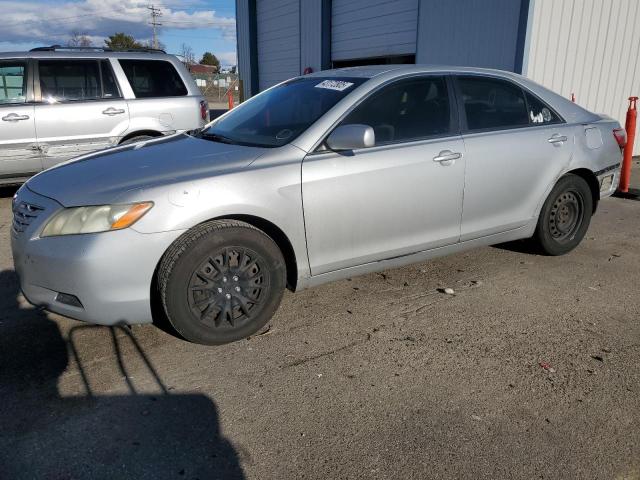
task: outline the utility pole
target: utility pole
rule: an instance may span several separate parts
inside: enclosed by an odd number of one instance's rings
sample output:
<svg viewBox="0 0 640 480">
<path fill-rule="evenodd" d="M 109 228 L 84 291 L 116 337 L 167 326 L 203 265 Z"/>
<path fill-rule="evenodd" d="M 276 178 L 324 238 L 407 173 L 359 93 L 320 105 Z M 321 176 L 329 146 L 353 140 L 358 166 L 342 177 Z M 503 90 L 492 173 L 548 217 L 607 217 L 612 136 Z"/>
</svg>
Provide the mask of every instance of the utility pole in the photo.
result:
<svg viewBox="0 0 640 480">
<path fill-rule="evenodd" d="M 161 9 L 152 4 L 146 7 L 150 10 L 151 16 L 151 22 L 149 23 L 153 28 L 153 49 L 159 49 L 157 32 L 157 27 L 161 26 L 162 24 L 158 22 L 158 18 L 162 16 Z"/>
</svg>

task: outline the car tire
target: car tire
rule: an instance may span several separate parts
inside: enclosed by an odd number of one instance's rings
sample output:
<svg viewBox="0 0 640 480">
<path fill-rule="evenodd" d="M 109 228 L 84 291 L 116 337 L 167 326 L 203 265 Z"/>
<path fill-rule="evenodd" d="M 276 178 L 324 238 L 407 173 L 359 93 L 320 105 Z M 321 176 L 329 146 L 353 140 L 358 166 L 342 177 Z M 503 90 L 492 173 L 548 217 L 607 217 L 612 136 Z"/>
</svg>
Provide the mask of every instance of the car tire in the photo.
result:
<svg viewBox="0 0 640 480">
<path fill-rule="evenodd" d="M 216 220 L 204 223 L 192 229 L 176 240 L 165 254 L 158 268 L 157 286 L 161 303 L 168 320 L 178 334 L 192 342 L 209 345 L 219 345 L 245 338 L 261 330 L 274 315 L 282 299 L 286 281 L 286 268 L 284 258 L 276 243 L 266 234 L 249 224 L 233 220 Z"/>
<path fill-rule="evenodd" d="M 138 135 L 125 140 L 120 143 L 120 145 L 126 145 L 144 141 L 149 140 L 156 137 L 154 137 L 149 135 Z"/>
<path fill-rule="evenodd" d="M 555 256 L 565 254 L 574 249 L 582 240 L 589 226 L 593 208 L 593 202 L 592 193 L 588 184 L 583 178 L 573 174 L 569 174 L 562 177 L 553 188 L 546 200 L 540 213 L 536 230 L 533 239 L 544 254 Z"/>
</svg>

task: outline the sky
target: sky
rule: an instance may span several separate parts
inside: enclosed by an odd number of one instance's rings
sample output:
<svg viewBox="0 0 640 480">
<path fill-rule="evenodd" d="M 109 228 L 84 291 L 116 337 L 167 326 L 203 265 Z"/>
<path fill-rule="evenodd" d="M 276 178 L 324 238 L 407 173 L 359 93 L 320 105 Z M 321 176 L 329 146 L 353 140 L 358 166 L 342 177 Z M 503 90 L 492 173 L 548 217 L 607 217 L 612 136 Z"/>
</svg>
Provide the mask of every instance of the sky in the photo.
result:
<svg viewBox="0 0 640 480">
<path fill-rule="evenodd" d="M 159 39 L 169 53 L 181 54 L 183 43 L 191 47 L 198 61 L 206 50 L 214 53 L 224 66 L 236 64 L 235 0 L 156 0 L 143 1 L 132 0 L 0 0 L 0 10 L 2 17 L 0 24 L 0 51 L 23 51 L 37 46 L 66 45 L 73 32 L 86 34 L 95 46 L 103 46 L 106 37 L 117 32 L 125 32 L 144 42 L 150 41 L 152 37 L 151 16 L 148 6 L 153 5 L 160 8 L 162 16 L 157 20 L 163 25 L 159 27 Z"/>
</svg>

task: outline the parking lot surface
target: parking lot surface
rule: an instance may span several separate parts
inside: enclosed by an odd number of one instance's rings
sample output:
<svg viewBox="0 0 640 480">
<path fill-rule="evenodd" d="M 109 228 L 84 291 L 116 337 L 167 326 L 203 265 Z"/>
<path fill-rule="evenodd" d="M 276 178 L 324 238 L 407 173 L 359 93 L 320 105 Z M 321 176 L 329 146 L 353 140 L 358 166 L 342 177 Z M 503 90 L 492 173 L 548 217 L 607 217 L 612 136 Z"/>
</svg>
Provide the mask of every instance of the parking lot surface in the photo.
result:
<svg viewBox="0 0 640 480">
<path fill-rule="evenodd" d="M 187 343 L 153 326 L 113 329 L 91 326 L 32 308 L 20 298 L 9 247 L 11 190 L 4 189 L 0 198 L 0 468 L 2 478 L 183 478 L 188 479 L 235 478 L 403 478 L 582 478 L 639 479 L 640 470 L 640 202 L 611 198 L 602 202 L 582 245 L 568 256 L 552 258 L 528 253 L 520 243 L 476 250 L 409 267 L 346 280 L 296 294 L 287 293 L 268 333 L 222 347 L 206 347 Z M 439 291 L 445 287 L 455 290 L 452 296 Z"/>
</svg>

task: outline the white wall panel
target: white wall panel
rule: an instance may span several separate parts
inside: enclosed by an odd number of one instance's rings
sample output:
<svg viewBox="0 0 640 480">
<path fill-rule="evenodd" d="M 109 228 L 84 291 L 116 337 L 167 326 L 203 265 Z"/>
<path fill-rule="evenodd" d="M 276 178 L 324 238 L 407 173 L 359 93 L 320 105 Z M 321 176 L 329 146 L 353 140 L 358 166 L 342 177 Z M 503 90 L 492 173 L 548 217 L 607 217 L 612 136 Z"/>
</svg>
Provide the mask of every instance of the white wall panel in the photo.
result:
<svg viewBox="0 0 640 480">
<path fill-rule="evenodd" d="M 530 29 L 529 51 L 525 52 L 526 62 L 525 75 L 568 98 L 574 93 L 578 104 L 594 112 L 607 114 L 619 120 L 624 125 L 629 96 L 640 94 L 640 0 L 534 0 Z M 640 154 L 640 142 L 636 141 L 634 154 Z"/>
</svg>

